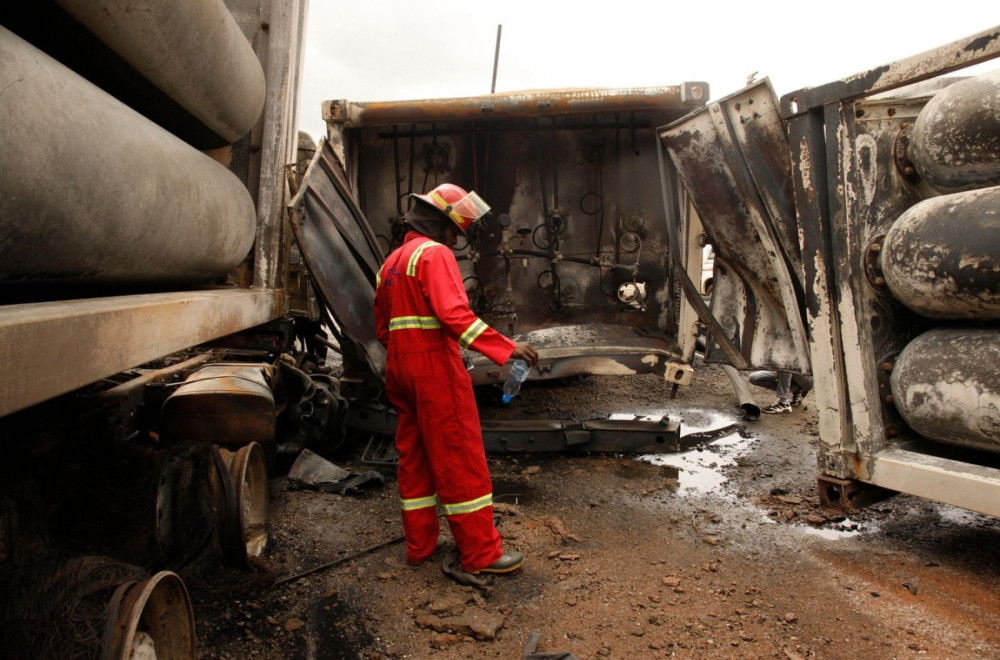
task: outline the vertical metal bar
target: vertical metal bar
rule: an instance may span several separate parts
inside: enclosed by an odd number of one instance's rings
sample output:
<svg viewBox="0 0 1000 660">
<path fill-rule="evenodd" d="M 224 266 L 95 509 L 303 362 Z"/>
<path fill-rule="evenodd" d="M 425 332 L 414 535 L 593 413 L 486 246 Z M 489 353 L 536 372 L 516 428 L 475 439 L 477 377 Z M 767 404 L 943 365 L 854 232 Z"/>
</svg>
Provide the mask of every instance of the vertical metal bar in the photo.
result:
<svg viewBox="0 0 1000 660">
<path fill-rule="evenodd" d="M 502 24 L 498 24 L 496 40 L 495 53 L 491 88 L 490 92 L 491 94 L 495 93 L 497 73 L 502 29 Z"/>
<path fill-rule="evenodd" d="M 254 249 L 254 288 L 273 289 L 278 285 L 281 262 L 281 233 L 284 202 L 284 165 L 292 160 L 297 138 L 297 127 L 294 111 L 297 92 L 292 74 L 291 54 L 298 51 L 297 45 L 302 37 L 298 30 L 300 23 L 297 19 L 299 12 L 304 11 L 305 0 L 296 3 L 274 2 L 270 5 L 266 47 L 266 79 L 268 83 L 261 132 L 261 164 L 258 209 L 258 231 Z"/>
<path fill-rule="evenodd" d="M 831 239 L 830 219 L 831 215 L 830 186 L 836 186 L 836 167 L 832 179 L 828 175 L 828 168 L 823 109 L 819 108 L 792 117 L 789 121 L 789 140 L 792 156 L 795 203 L 805 274 L 805 311 L 810 332 L 809 339 L 819 418 L 820 438 L 818 461 L 821 472 L 846 478 L 854 476 L 847 457 L 854 453 L 855 440 L 848 416 L 849 407 L 845 388 L 842 345 Z"/>
<path fill-rule="evenodd" d="M 838 193 L 829 197 L 832 245 L 837 258 L 833 261 L 835 280 L 839 294 L 837 302 L 841 320 L 840 327 L 845 382 L 849 415 L 859 458 L 868 457 L 884 448 L 885 440 L 879 397 L 868 394 L 879 391 L 874 371 L 874 350 L 870 328 L 865 326 L 871 317 L 870 305 L 865 293 L 863 258 L 865 247 L 864 233 L 867 215 L 863 200 L 859 199 L 861 186 L 858 156 L 859 143 L 854 101 L 826 105 L 827 140 L 829 152 L 829 189 Z M 856 461 L 854 478 L 868 479 L 867 467 Z"/>
</svg>

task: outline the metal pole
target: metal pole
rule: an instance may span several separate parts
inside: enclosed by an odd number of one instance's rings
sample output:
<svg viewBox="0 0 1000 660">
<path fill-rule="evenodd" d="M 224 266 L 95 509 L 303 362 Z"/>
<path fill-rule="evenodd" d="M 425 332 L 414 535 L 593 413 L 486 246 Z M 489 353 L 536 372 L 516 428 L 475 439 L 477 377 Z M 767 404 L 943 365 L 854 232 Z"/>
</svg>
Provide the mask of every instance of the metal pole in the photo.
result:
<svg viewBox="0 0 1000 660">
<path fill-rule="evenodd" d="M 496 40 L 495 54 L 493 72 L 491 88 L 490 92 L 491 94 L 495 93 L 496 80 L 498 64 L 501 36 L 502 28 L 502 24 L 498 24 Z"/>
</svg>

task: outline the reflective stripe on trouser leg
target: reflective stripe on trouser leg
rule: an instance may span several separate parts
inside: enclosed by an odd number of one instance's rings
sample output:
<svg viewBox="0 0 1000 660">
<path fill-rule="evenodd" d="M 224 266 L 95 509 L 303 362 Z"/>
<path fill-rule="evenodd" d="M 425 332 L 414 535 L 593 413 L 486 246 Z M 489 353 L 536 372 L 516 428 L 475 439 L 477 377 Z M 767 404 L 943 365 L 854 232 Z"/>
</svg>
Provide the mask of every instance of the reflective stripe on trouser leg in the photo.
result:
<svg viewBox="0 0 1000 660">
<path fill-rule="evenodd" d="M 420 563 L 432 555 L 435 550 L 440 531 L 440 524 L 437 516 L 435 490 L 428 457 L 421 441 L 416 415 L 412 403 L 401 394 L 392 397 L 397 411 L 397 425 L 395 441 L 399 457 L 397 479 L 402 506 L 401 516 L 406 544 L 406 560 L 411 563 Z M 387 377 L 387 390 L 391 381 Z"/>
<path fill-rule="evenodd" d="M 489 565 L 499 557 L 499 535 L 493 523 L 492 493 L 473 500 L 456 503 L 443 503 L 446 518 L 454 534 L 461 534 L 465 541 L 464 545 L 469 548 L 479 549 L 479 552 L 462 552 L 462 565 L 465 571 L 477 571 Z"/>
<path fill-rule="evenodd" d="M 391 346 L 387 356 L 386 391 L 398 414 L 396 444 L 400 454 L 398 474 L 401 497 L 406 500 L 423 497 L 435 492 L 443 505 L 459 504 L 476 500 L 492 492 L 492 488 L 470 376 L 461 358 L 458 345 L 450 341 L 439 345 L 423 344 L 413 347 Z M 502 555 L 500 536 L 493 523 L 492 504 L 478 510 L 448 517 L 448 523 L 459 550 L 460 560 L 465 570 L 478 570 L 491 564 Z M 408 559 L 419 559 L 421 552 L 431 553 L 436 545 L 437 533 L 430 537 L 430 507 L 404 513 L 404 530 L 407 536 Z"/>
<path fill-rule="evenodd" d="M 458 346 L 453 343 L 445 355 L 428 356 L 434 363 L 435 378 L 424 377 L 436 386 L 421 390 L 416 410 L 423 444 L 426 449 L 438 497 L 446 511 L 453 506 L 467 506 L 466 512 L 447 516 L 447 522 L 458 547 L 460 563 L 467 570 L 478 570 L 491 564 L 502 555 L 500 536 L 493 523 L 492 502 L 492 488 L 470 376 L 462 360 Z M 425 366 L 422 374 L 429 374 L 431 367 Z M 477 510 L 468 510 L 480 505 Z"/>
<path fill-rule="evenodd" d="M 402 511 L 402 521 L 406 543 L 407 562 L 420 563 L 432 555 L 436 548 L 440 530 L 436 507 L 437 499 L 435 495 L 411 499 L 401 499 Z"/>
</svg>

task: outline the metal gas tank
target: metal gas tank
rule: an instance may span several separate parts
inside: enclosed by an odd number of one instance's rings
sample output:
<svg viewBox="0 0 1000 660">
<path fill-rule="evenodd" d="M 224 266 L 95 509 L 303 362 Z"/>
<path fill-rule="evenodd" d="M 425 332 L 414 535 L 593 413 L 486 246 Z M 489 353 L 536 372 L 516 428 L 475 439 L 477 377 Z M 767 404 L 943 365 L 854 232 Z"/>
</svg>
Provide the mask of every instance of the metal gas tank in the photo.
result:
<svg viewBox="0 0 1000 660">
<path fill-rule="evenodd" d="M 899 217 L 886 234 L 879 261 L 886 283 L 894 297 L 914 312 L 932 318 L 990 320 L 1000 319 L 1000 186 L 976 191 L 969 191 L 927 199 L 910 208 Z"/>
<path fill-rule="evenodd" d="M 957 82 L 937 93 L 921 110 L 914 124 L 908 155 L 921 178 L 941 192 L 951 192 L 1000 184 L 1000 69 L 982 75 Z"/>
<path fill-rule="evenodd" d="M 891 378 L 891 387 L 894 403 L 907 424 L 919 434 L 929 439 L 972 448 L 1000 452 L 1000 330 L 986 329 L 934 329 L 918 336 L 903 349 L 894 365 Z"/>
<path fill-rule="evenodd" d="M 130 284 L 203 282 L 225 275 L 241 263 L 253 244 L 256 228 L 256 208 L 248 190 L 230 170 L 159 127 L 4 28 L 0 29 L 0 114 L 3 118 L 0 140 L 3 165 L 0 169 L 0 286 L 28 283 L 83 284 Z"/>
</svg>

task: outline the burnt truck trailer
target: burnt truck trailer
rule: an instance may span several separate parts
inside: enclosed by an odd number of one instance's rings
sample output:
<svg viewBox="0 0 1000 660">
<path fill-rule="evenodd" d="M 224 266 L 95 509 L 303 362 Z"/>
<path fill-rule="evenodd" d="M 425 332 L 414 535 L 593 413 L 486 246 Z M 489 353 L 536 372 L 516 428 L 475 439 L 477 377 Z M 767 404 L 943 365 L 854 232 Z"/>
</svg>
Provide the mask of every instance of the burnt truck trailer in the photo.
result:
<svg viewBox="0 0 1000 660">
<path fill-rule="evenodd" d="M 996 287 L 988 242 L 985 257 L 930 234 L 925 217 L 960 216 L 970 232 L 990 233 L 990 180 L 977 172 L 931 174 L 936 135 L 995 158 L 998 150 L 921 117 L 927 108 L 957 104 L 947 96 L 878 97 L 881 92 L 996 55 L 996 32 L 779 102 L 766 83 L 711 104 L 704 82 L 640 89 L 554 90 L 399 103 L 326 102 L 327 134 L 315 146 L 295 129 L 306 2 L 188 0 L 172 3 L 54 0 L 0 10 L 0 153 L 0 366 L 0 650 L 11 657 L 86 655 L 117 658 L 155 649 L 158 657 L 195 657 L 194 612 L 187 587 L 223 563 L 238 571 L 267 550 L 267 479 L 282 452 L 364 445 L 364 460 L 392 463 L 393 412 L 382 396 L 383 349 L 375 339 L 371 309 L 375 272 L 397 238 L 408 195 L 449 180 L 481 192 L 495 213 L 456 250 L 473 306 L 494 327 L 540 347 L 536 380 L 595 374 L 655 373 L 679 387 L 689 382 L 700 326 L 712 333 L 707 357 L 736 366 L 813 371 L 820 382 L 823 490 L 853 500 L 859 480 L 994 513 L 995 469 L 979 435 L 964 433 L 972 460 L 932 427 L 956 427 L 921 403 L 940 395 L 996 442 L 989 359 L 948 361 L 947 389 L 919 358 L 974 344 L 989 356 L 994 318 L 980 299 Z M 670 451 L 684 447 L 677 420 L 525 420 L 483 426 L 489 451 Z M 922 232 L 929 251 L 975 261 L 985 283 L 972 302 L 950 293 L 962 315 L 939 323 L 906 287 L 949 277 L 924 258 L 892 257 Z M 475 385 L 502 383 L 506 370 L 469 355 Z M 699 295 L 704 245 L 716 254 L 711 304 Z M 950 85 L 957 99 L 997 98 L 988 81 Z M 946 186 L 972 189 L 955 198 L 938 194 L 942 176 Z M 950 476 L 933 490 L 922 484 L 942 471 Z"/>
<path fill-rule="evenodd" d="M 371 307 L 375 272 L 395 236 L 408 194 L 448 180 L 481 190 L 497 214 L 458 251 L 476 311 L 504 332 L 531 339 L 542 349 L 536 380 L 592 373 L 656 373 L 680 387 L 691 379 L 698 318 L 680 294 L 679 272 L 701 273 L 701 238 L 676 221 L 680 205 L 661 196 L 656 128 L 704 106 L 709 94 L 705 83 L 623 90 L 565 90 L 402 104 L 330 104 L 329 131 L 318 147 L 295 130 L 306 2 L 187 0 L 174 3 L 53 0 L 0 9 L 0 154 L 0 366 L 0 656 L 128 658 L 134 652 L 173 658 L 195 657 L 194 609 L 188 587 L 223 565 L 238 572 L 267 550 L 268 478 L 282 454 L 368 442 L 370 459 L 390 462 L 393 413 L 382 397 L 383 350 L 375 340 Z M 679 422 L 663 420 L 533 420 L 487 426 L 483 437 L 491 451 L 601 450 L 662 452 L 681 447 Z M 469 356 L 475 384 L 501 383 L 507 372 Z"/>
<path fill-rule="evenodd" d="M 716 255 L 712 312 L 724 325 L 710 340 L 709 359 L 760 364 L 746 342 L 757 333 L 768 333 L 787 370 L 813 373 L 820 428 L 818 459 L 820 496 L 824 504 L 852 508 L 893 492 L 901 492 L 1000 516 L 1000 278 L 1000 72 L 964 74 L 962 70 L 1000 55 L 1000 26 L 938 48 L 818 87 L 799 90 L 777 99 L 767 80 L 726 97 L 661 130 L 660 136 L 699 214 Z M 759 263 L 780 263 L 781 278 L 762 277 Z M 793 293 L 800 306 L 789 309 L 787 296 Z M 747 249 L 750 236 L 760 247 Z"/>
<path fill-rule="evenodd" d="M 661 193 L 656 128 L 705 105 L 707 84 L 689 81 L 680 85 L 633 89 L 546 90 L 475 97 L 399 102 L 363 103 L 340 100 L 323 103 L 327 133 L 293 203 L 292 227 L 326 308 L 332 311 L 345 366 L 340 390 L 350 402 L 346 424 L 384 438 L 391 436 L 393 420 L 371 395 L 385 358 L 371 322 L 374 273 L 399 239 L 410 196 L 449 180 L 475 190 L 492 205 L 493 214 L 455 248 L 471 305 L 480 318 L 507 335 L 532 342 L 539 350 L 539 364 L 530 371 L 529 380 L 559 379 L 586 374 L 657 374 L 678 387 L 690 382 L 697 335 L 697 316 L 681 294 L 679 271 L 701 272 L 701 235 L 683 234 L 676 204 L 666 202 Z M 488 451 L 608 450 L 613 451 L 662 451 L 680 448 L 678 422 L 669 419 L 623 422 L 553 420 L 484 423 L 484 439 Z M 510 365 L 497 367 L 478 354 L 467 357 L 474 386 L 504 382 Z M 373 446 L 372 461 L 386 454 Z"/>
</svg>

